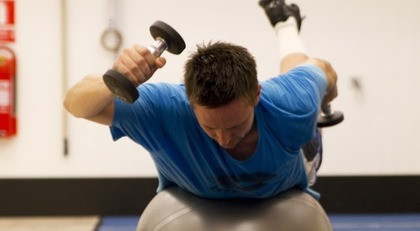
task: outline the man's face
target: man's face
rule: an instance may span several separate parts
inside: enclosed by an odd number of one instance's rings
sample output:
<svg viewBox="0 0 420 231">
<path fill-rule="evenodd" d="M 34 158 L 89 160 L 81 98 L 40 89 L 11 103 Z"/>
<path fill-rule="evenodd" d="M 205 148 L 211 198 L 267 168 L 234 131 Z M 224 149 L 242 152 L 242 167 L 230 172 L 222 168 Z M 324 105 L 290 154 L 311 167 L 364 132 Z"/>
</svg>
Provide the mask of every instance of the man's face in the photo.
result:
<svg viewBox="0 0 420 231">
<path fill-rule="evenodd" d="M 199 123 L 205 132 L 221 146 L 226 149 L 232 149 L 236 147 L 248 133 L 250 131 L 253 124 L 254 116 L 254 106 L 249 104 L 250 103 L 242 99 L 235 99 L 227 105 L 215 108 L 211 108 L 203 106 L 197 105 L 194 106 L 194 111 Z"/>
</svg>

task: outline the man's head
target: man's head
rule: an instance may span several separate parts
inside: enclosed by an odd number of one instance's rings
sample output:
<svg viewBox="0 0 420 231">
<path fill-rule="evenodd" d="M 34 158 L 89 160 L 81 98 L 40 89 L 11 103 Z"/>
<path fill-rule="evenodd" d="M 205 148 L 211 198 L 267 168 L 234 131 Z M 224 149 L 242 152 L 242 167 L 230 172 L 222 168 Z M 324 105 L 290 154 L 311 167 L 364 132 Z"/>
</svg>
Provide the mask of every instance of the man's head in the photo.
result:
<svg viewBox="0 0 420 231">
<path fill-rule="evenodd" d="M 235 99 L 242 98 L 248 101 L 250 105 L 254 105 L 256 96 L 258 93 L 258 82 L 255 58 L 243 47 L 228 43 L 218 42 L 196 47 L 197 51 L 190 57 L 185 66 L 185 72 L 184 76 L 187 95 L 191 105 L 200 105 L 210 107 L 218 107 L 226 105 Z"/>
<path fill-rule="evenodd" d="M 254 108 L 257 104 L 259 100 L 260 88 L 257 77 L 256 64 L 255 60 L 251 54 L 243 47 L 227 43 L 217 42 L 201 46 L 198 46 L 197 52 L 193 54 L 186 64 L 185 69 L 185 82 L 188 99 L 193 107 L 199 123 L 205 132 L 222 146 L 227 149 L 231 149 L 240 144 L 251 130 L 254 120 Z"/>
</svg>

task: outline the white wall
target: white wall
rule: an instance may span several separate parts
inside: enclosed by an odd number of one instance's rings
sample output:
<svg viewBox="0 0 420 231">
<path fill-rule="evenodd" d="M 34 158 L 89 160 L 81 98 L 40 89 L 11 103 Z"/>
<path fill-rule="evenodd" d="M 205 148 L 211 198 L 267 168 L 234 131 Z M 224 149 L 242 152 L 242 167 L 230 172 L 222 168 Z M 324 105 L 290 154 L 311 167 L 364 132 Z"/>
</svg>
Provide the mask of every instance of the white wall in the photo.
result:
<svg viewBox="0 0 420 231">
<path fill-rule="evenodd" d="M 321 175 L 360 175 L 419 174 L 420 150 L 416 136 L 420 131 L 420 92 L 415 90 L 420 82 L 420 70 L 416 67 L 420 54 L 420 17 L 417 13 L 420 8 L 420 1 L 412 0 L 395 1 L 387 0 L 337 0 L 296 0 L 306 17 L 301 34 L 310 55 L 327 59 L 334 65 L 339 75 L 339 97 L 333 104 L 334 108 L 344 111 L 346 118 L 345 122 L 333 128 L 325 129 L 325 155 Z M 108 128 L 68 116 L 69 156 L 63 156 L 62 78 L 61 27 L 60 0 L 16 0 L 16 22 L 17 38 L 14 46 L 18 57 L 18 89 L 19 136 L 9 140 L 0 140 L 0 177 L 119 177 L 152 176 L 156 174 L 152 161 L 144 150 L 125 138 L 113 143 Z M 257 0 L 174 0 L 116 0 L 118 4 L 117 15 L 117 25 L 124 37 L 123 47 L 137 43 L 148 45 L 153 41 L 147 29 L 156 20 L 162 20 L 174 26 L 187 42 L 187 49 L 180 56 L 164 53 L 168 61 L 166 67 L 155 74 L 151 81 L 182 82 L 183 64 L 198 43 L 214 40 L 230 41 L 247 47 L 257 58 L 259 77 L 263 80 L 277 73 L 278 67 L 276 38 L 262 10 L 257 7 Z M 99 44 L 100 35 L 107 26 L 109 0 L 67 0 L 68 84 L 72 85 L 90 72 L 104 73 L 111 65 L 115 55 L 106 51 Z M 362 87 L 359 91 L 352 87 L 352 81 L 355 77 L 360 81 Z"/>
</svg>

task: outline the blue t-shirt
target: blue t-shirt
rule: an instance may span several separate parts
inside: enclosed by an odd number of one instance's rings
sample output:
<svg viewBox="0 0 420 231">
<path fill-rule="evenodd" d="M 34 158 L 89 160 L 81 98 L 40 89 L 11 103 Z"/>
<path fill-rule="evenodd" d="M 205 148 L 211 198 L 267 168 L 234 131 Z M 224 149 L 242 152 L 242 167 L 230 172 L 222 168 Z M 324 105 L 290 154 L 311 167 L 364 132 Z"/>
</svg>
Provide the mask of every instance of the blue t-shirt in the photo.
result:
<svg viewBox="0 0 420 231">
<path fill-rule="evenodd" d="M 166 187 L 174 184 L 196 195 L 211 198 L 265 198 L 270 197 L 293 187 L 307 188 L 307 181 L 302 158 L 300 154 L 300 147 L 314 136 L 319 108 L 327 84 L 325 74 L 317 67 L 313 65 L 302 65 L 287 73 L 262 82 L 260 101 L 255 108 L 255 115 L 258 131 L 258 143 L 254 154 L 246 160 L 237 160 L 232 157 L 203 131 L 198 122 L 192 108 L 187 99 L 184 85 L 180 84 L 151 83 L 143 84 L 137 88 L 141 97 L 132 105 L 126 104 L 119 100 L 115 100 L 115 112 L 111 131 L 114 141 L 126 135 L 150 152 L 158 171 L 159 177 L 159 191 Z"/>
</svg>

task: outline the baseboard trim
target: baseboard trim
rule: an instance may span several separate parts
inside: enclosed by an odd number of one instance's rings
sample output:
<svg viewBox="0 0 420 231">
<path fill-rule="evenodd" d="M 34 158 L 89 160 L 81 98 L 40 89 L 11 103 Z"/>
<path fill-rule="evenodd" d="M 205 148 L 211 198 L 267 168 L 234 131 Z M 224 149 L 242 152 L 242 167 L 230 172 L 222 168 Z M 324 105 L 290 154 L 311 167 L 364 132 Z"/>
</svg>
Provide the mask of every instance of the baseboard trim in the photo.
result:
<svg viewBox="0 0 420 231">
<path fill-rule="evenodd" d="M 314 187 L 314 189 L 322 193 L 320 202 L 328 213 L 420 213 L 420 176 L 342 176 L 338 177 L 332 176 L 327 177 L 320 177 Z"/>
<path fill-rule="evenodd" d="M 0 179 L 0 216 L 11 215 L 9 216 L 22 215 L 36 216 L 51 215 L 117 215 L 140 214 L 148 203 L 155 195 L 158 182 L 156 178 L 82 178 L 70 179 L 65 178 L 61 179 Z"/>
<path fill-rule="evenodd" d="M 80 178 L 46 179 L 0 179 L 0 216 L 7 216 L 82 215 L 130 215 L 141 214 L 148 202 L 154 197 L 158 183 L 157 178 Z M 314 189 L 322 194 L 320 202 L 328 213 L 420 213 L 420 176 L 326 176 L 319 177 Z"/>
</svg>

